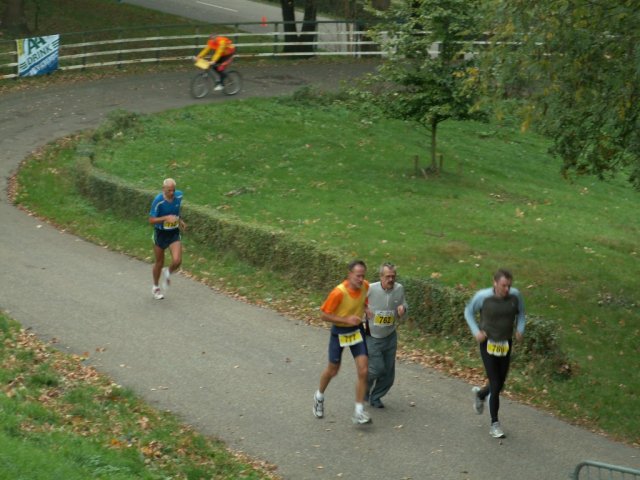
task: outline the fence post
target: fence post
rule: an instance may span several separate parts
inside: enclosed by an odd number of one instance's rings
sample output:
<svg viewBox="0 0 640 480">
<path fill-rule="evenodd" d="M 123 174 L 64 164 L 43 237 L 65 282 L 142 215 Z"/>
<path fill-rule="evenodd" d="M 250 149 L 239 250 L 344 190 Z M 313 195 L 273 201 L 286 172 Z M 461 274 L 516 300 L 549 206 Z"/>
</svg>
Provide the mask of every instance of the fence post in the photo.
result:
<svg viewBox="0 0 640 480">
<path fill-rule="evenodd" d="M 273 31 L 274 32 L 273 39 L 272 45 L 273 43 L 273 51 L 274 57 L 277 53 L 277 43 L 279 43 L 280 39 L 279 28 L 279 24 L 278 22 L 274 22 L 274 26 Z M 275 41 L 277 39 L 279 41 Z"/>
<path fill-rule="evenodd" d="M 239 42 L 239 38 L 240 38 L 237 34 L 232 36 L 233 40 L 233 42 L 236 46 L 239 54 L 240 47 Z"/>
<path fill-rule="evenodd" d="M 196 34 L 194 36 L 194 48 L 196 49 L 196 53 L 198 51 L 200 43 L 199 40 L 200 31 L 198 27 L 196 30 Z"/>
<path fill-rule="evenodd" d="M 117 59 L 118 63 L 117 68 L 120 69 L 122 68 L 122 62 L 121 64 L 122 56 L 122 52 L 121 54 L 122 47 L 120 47 L 119 49 L 118 47 L 118 52 Z M 122 39 L 122 31 L 120 28 L 118 31 L 118 39 Z"/>
<path fill-rule="evenodd" d="M 159 65 L 160 65 L 160 50 L 157 50 L 155 51 L 156 55 L 156 64 Z M 160 37 L 160 29 L 158 29 L 156 35 L 156 36 Z"/>
<path fill-rule="evenodd" d="M 82 49 L 84 56 L 83 54 L 82 61 L 82 67 L 83 65 L 82 71 L 86 71 L 87 57 L 87 46 L 83 45 Z M 82 38 L 82 43 L 85 44 L 87 43 L 86 38 L 87 37 L 83 34 L 81 38 Z"/>
</svg>

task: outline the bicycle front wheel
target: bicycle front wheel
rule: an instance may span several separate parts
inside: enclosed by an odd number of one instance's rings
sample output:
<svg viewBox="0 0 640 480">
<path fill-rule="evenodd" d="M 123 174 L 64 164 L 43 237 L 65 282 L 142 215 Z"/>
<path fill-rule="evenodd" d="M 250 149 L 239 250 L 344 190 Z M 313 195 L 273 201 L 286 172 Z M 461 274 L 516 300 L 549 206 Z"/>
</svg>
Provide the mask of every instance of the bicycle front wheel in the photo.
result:
<svg viewBox="0 0 640 480">
<path fill-rule="evenodd" d="M 242 88 L 242 77 L 238 71 L 229 71 L 226 76 L 224 84 L 224 90 L 223 90 L 226 95 L 234 95 L 240 92 Z"/>
<path fill-rule="evenodd" d="M 191 94 L 194 98 L 199 99 L 204 97 L 209 94 L 212 88 L 212 81 L 209 74 L 206 72 L 202 72 L 194 76 L 191 82 Z"/>
</svg>

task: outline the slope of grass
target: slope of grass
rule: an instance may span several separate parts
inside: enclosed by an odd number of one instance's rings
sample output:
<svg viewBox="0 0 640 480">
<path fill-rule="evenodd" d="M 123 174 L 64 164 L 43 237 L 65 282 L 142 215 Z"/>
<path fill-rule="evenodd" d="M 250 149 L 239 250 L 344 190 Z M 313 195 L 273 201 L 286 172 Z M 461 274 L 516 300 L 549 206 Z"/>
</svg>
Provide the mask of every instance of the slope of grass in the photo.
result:
<svg viewBox="0 0 640 480">
<path fill-rule="evenodd" d="M 0 398 L 0 479 L 55 480 L 93 479 L 116 480 L 141 479 L 147 480 L 201 478 L 216 479 L 258 479 L 275 478 L 265 470 L 261 471 L 229 452 L 221 442 L 198 434 L 190 427 L 180 424 L 173 415 L 155 410 L 146 405 L 131 392 L 83 364 L 84 357 L 66 355 L 40 342 L 33 333 L 20 329 L 16 322 L 0 312 L 0 376 L 3 386 L 3 394 Z"/>
<path fill-rule="evenodd" d="M 568 418 L 587 422 L 631 441 L 638 441 L 639 421 L 624 414 L 637 406 L 640 383 L 629 360 L 638 354 L 637 244 L 638 226 L 633 213 L 637 194 L 621 181 L 601 182 L 586 178 L 569 182 L 559 176 L 559 163 L 546 154 L 547 142 L 534 134 L 522 134 L 504 125 L 450 122 L 442 125 L 440 143 L 445 159 L 445 174 L 427 180 L 413 171 L 413 158 L 426 152 L 425 133 L 405 123 L 365 117 L 340 106 L 311 107 L 289 100 L 254 99 L 226 104 L 196 106 L 141 119 L 136 129 L 122 132 L 116 141 L 105 143 L 97 153 L 97 166 L 143 188 L 156 189 L 167 175 L 177 179 L 189 202 L 212 206 L 232 217 L 270 225 L 365 260 L 373 266 L 389 259 L 398 264 L 402 275 L 439 278 L 445 284 L 463 286 L 470 291 L 489 285 L 492 272 L 502 266 L 513 269 L 517 285 L 524 293 L 529 312 L 557 321 L 563 343 L 578 367 L 572 380 L 563 382 L 528 377 L 526 372 L 514 372 L 513 389 L 557 410 Z M 21 174 L 20 203 L 84 232 L 82 212 L 69 201 L 69 217 L 63 221 L 50 192 L 60 188 L 59 177 L 47 171 L 65 172 L 71 156 L 59 163 L 55 158 L 27 165 Z M 141 226 L 130 240 L 134 253 L 146 257 L 146 229 Z M 111 246 L 123 244 L 116 236 L 100 233 L 95 235 Z M 444 345 L 443 350 L 455 350 L 455 346 Z M 295 135 L 287 134 L 295 124 Z M 244 289 L 251 290 L 250 280 Z"/>
</svg>

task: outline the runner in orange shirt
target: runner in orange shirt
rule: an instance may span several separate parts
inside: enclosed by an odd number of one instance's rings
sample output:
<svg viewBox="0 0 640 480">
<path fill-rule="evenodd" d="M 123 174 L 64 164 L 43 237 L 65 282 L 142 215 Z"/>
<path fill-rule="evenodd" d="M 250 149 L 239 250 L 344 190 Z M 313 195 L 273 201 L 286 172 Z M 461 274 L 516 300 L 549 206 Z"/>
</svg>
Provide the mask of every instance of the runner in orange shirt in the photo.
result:
<svg viewBox="0 0 640 480">
<path fill-rule="evenodd" d="M 364 400 L 367 388 L 368 372 L 368 359 L 363 320 L 365 314 L 370 315 L 367 305 L 367 295 L 369 284 L 365 279 L 366 265 L 362 260 L 354 260 L 348 266 L 349 270 L 347 279 L 333 289 L 321 307 L 321 318 L 325 321 L 332 323 L 329 345 L 329 359 L 328 364 L 321 374 L 319 387 L 314 396 L 313 414 L 318 418 L 324 418 L 324 393 L 330 382 L 338 373 L 340 368 L 342 352 L 345 347 L 349 347 L 356 364 L 357 376 L 355 402 L 355 409 L 352 419 L 353 423 L 364 424 L 371 422 L 370 416 L 364 409 Z"/>
</svg>

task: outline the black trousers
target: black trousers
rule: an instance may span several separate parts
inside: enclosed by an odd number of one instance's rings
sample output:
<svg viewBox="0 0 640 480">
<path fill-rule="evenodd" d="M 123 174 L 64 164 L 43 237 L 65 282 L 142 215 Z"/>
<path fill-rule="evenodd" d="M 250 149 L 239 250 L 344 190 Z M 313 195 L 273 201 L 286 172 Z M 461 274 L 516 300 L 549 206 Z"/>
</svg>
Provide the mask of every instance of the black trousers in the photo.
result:
<svg viewBox="0 0 640 480">
<path fill-rule="evenodd" d="M 490 394 L 489 407 L 492 423 L 498 421 L 498 413 L 500 404 L 499 395 L 503 388 L 506 380 L 510 365 L 512 341 L 509 341 L 509 351 L 506 356 L 500 357 L 490 355 L 487 351 L 487 339 L 480 344 L 480 352 L 487 376 L 489 380 L 489 385 L 481 389 L 478 395 L 483 400 Z"/>
</svg>

